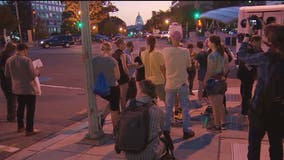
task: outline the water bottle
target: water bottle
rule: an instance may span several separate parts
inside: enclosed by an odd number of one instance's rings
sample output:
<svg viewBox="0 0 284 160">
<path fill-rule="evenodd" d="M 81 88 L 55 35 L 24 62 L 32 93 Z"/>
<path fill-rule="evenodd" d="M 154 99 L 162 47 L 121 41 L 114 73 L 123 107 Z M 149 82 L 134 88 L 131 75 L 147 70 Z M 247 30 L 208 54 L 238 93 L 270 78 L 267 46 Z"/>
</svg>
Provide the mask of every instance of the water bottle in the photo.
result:
<svg viewBox="0 0 284 160">
<path fill-rule="evenodd" d="M 203 123 L 203 128 L 207 128 L 208 124 L 208 117 L 206 116 Z"/>
</svg>

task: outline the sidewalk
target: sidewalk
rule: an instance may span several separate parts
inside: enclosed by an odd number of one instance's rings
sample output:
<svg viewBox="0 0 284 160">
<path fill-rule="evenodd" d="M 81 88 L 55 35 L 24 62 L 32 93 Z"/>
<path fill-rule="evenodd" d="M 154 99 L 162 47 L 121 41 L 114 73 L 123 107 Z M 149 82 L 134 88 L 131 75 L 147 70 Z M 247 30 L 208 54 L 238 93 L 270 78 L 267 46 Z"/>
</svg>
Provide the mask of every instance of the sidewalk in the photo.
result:
<svg viewBox="0 0 284 160">
<path fill-rule="evenodd" d="M 201 115 L 206 106 L 200 108 L 196 108 L 196 102 L 197 96 L 191 96 L 192 106 L 190 111 L 192 128 L 196 134 L 193 138 L 186 140 L 182 139 L 182 127 L 171 127 L 171 135 L 173 139 L 175 148 L 174 152 L 177 160 L 186 160 L 190 159 L 195 160 L 245 160 L 247 152 L 247 126 L 243 125 L 243 121 L 240 112 L 239 102 L 240 103 L 239 87 L 233 87 L 228 89 L 226 94 L 227 98 L 227 107 L 229 112 L 226 117 L 229 124 L 228 129 L 219 134 L 215 134 L 207 131 L 203 126 L 203 115 Z M 125 159 L 123 154 L 116 154 L 114 150 L 114 141 L 111 139 L 112 127 L 110 116 L 108 116 L 103 129 L 106 135 L 103 137 L 104 144 L 99 145 L 98 141 L 92 140 L 88 140 L 84 138 L 88 131 L 88 125 L 87 118 L 66 128 L 54 135 L 48 137 L 24 149 L 19 151 L 6 159 L 7 160 L 121 160 Z M 263 160 L 269 159 L 268 154 L 268 146 L 267 137 L 265 137 L 262 146 L 261 156 Z"/>
</svg>

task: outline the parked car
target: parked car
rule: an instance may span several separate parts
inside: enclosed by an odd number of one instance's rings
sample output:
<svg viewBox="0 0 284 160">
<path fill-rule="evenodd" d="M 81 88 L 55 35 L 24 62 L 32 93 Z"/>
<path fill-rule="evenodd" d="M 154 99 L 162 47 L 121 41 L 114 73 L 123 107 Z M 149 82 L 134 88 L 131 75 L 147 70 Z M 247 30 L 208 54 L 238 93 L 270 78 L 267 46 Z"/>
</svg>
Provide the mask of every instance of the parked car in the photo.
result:
<svg viewBox="0 0 284 160">
<path fill-rule="evenodd" d="M 110 38 L 108 36 L 100 34 L 96 34 L 96 35 L 91 36 L 92 40 L 93 41 L 101 43 L 101 42 L 106 41 L 110 41 Z"/>
<path fill-rule="evenodd" d="M 40 41 L 40 46 L 44 48 L 50 48 L 52 46 L 62 46 L 66 48 L 71 47 L 69 46 L 74 45 L 74 41 L 72 37 L 73 36 L 65 35 L 54 35 L 52 36 L 51 36 L 47 39 Z"/>
<path fill-rule="evenodd" d="M 82 42 L 81 35 L 72 35 L 73 41 L 74 39 L 74 44 L 78 44 L 78 45 L 82 44 Z"/>
<path fill-rule="evenodd" d="M 170 36 L 168 31 L 161 31 L 159 34 L 159 38 L 164 38 L 169 39 Z"/>
<path fill-rule="evenodd" d="M 112 41 L 115 41 L 123 37 L 119 35 L 112 37 Z"/>
</svg>

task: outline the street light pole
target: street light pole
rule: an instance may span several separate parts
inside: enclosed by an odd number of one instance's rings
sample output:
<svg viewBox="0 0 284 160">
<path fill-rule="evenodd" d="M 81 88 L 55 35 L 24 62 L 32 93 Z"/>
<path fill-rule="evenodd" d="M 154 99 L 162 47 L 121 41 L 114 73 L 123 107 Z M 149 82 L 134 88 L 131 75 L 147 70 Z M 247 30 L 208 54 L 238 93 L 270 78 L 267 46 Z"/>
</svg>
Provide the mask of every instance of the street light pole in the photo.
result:
<svg viewBox="0 0 284 160">
<path fill-rule="evenodd" d="M 86 138 L 91 139 L 97 139 L 102 138 L 104 134 L 102 129 L 100 125 L 99 126 L 99 121 L 98 110 L 96 104 L 96 98 L 92 91 L 92 87 L 94 80 L 93 70 L 92 61 L 92 49 L 90 32 L 89 13 L 89 1 L 80 1 L 81 19 L 82 25 L 81 32 L 82 38 L 82 42 L 83 46 L 82 47 L 83 57 L 86 57 L 85 60 L 86 76 L 87 82 L 88 102 L 88 113 L 89 131 L 87 135 L 86 134 Z"/>
<path fill-rule="evenodd" d="M 22 44 L 22 39 L 21 28 L 19 18 L 18 5 L 17 1 L 15 1 L 16 13 L 17 18 L 18 22 L 18 29 L 20 37 L 20 41 Z"/>
</svg>

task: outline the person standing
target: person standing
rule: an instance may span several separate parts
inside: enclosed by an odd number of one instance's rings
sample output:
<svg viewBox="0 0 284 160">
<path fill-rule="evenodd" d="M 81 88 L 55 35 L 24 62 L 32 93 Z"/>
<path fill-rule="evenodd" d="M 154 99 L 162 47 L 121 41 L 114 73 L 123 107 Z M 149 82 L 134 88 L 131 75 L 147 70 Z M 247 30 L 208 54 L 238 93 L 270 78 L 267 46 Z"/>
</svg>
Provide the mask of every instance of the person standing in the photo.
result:
<svg viewBox="0 0 284 160">
<path fill-rule="evenodd" d="M 175 97 L 178 93 L 179 97 L 179 101 L 182 108 L 183 139 L 187 139 L 192 137 L 196 134 L 191 130 L 189 125 L 190 121 L 189 109 L 190 103 L 188 96 L 189 96 L 189 90 L 187 76 L 187 68 L 190 67 L 190 57 L 187 48 L 178 47 L 182 37 L 181 32 L 176 31 L 169 35 L 172 43 L 172 47 L 165 47 L 162 51 L 164 57 L 166 72 L 166 83 L 165 87 L 166 95 L 166 117 L 164 129 L 164 135 L 170 135 L 170 129 L 172 113 Z"/>
<path fill-rule="evenodd" d="M 187 48 L 189 52 L 190 58 L 191 68 L 190 66 L 187 70 L 188 76 L 189 85 L 189 89 L 190 95 L 194 95 L 193 91 L 192 93 L 194 79 L 195 79 L 196 72 L 195 57 L 195 52 L 193 50 L 193 44 L 189 44 L 188 43 Z"/>
<path fill-rule="evenodd" d="M 284 25 L 270 24 L 265 27 L 264 31 L 264 35 L 263 39 L 265 43 L 269 47 L 268 51 L 264 52 L 260 52 L 255 54 L 249 54 L 248 50 L 249 40 L 253 33 L 255 32 L 252 28 L 252 26 L 247 25 L 246 32 L 245 36 L 238 52 L 239 59 L 249 65 L 257 65 L 257 83 L 255 89 L 248 116 L 249 120 L 248 148 L 248 152 L 247 156 L 248 160 L 260 160 L 261 142 L 266 132 L 267 132 L 270 147 L 269 148 L 269 154 L 271 160 L 283 160 L 283 137 L 281 137 L 279 130 L 279 125 L 282 125 L 281 122 L 275 122 L 273 118 L 274 115 L 270 116 L 266 115 L 265 108 L 270 108 L 270 110 L 273 110 L 275 106 L 265 106 L 263 102 L 264 97 L 265 93 L 265 88 L 269 82 L 269 75 L 271 67 L 284 57 L 284 50 L 283 46 L 284 40 Z M 281 96 L 277 98 L 281 100 Z"/>
<path fill-rule="evenodd" d="M 11 79 L 6 77 L 5 74 L 5 65 L 7 61 L 7 59 L 14 55 L 15 55 L 16 50 L 16 46 L 14 43 L 10 42 L 9 41 L 6 45 L 5 49 L 3 51 L 0 56 L 0 76 L 1 88 L 4 94 L 6 99 L 7 113 L 7 120 L 8 122 L 12 122 L 16 120 L 16 111 L 17 99 L 15 94 L 13 94 L 12 89 L 12 84 Z"/>
<path fill-rule="evenodd" d="M 156 40 L 154 36 L 149 36 L 146 41 L 148 46 L 148 48 L 146 51 L 142 52 L 141 57 L 143 63 L 145 67 L 145 78 L 152 81 L 155 85 L 157 96 L 158 94 L 159 99 L 165 102 L 165 72 L 164 59 L 162 55 L 159 51 L 155 49 L 156 44 Z"/>
<path fill-rule="evenodd" d="M 224 49 L 221 44 L 221 40 L 219 36 L 215 35 L 211 35 L 208 40 L 208 44 L 209 48 L 213 51 L 208 55 L 207 64 L 207 69 L 204 82 L 204 86 L 206 86 L 207 95 L 211 105 L 212 105 L 214 121 L 214 126 L 207 128 L 215 132 L 221 132 L 221 129 L 226 129 L 225 126 L 225 110 L 223 102 L 224 95 L 226 90 L 226 87 L 225 76 L 228 71 L 229 65 L 227 56 L 225 53 Z M 214 80 L 214 82 L 213 87 L 208 87 L 209 80 Z M 216 80 L 221 84 L 223 85 L 218 86 L 214 86 L 217 84 Z"/>
<path fill-rule="evenodd" d="M 120 90 L 120 88 L 118 82 L 120 75 L 118 63 L 111 55 L 112 47 L 110 43 L 108 42 L 103 42 L 101 45 L 101 55 L 95 56 L 92 61 L 93 65 L 94 75 L 94 79 L 97 79 L 99 73 L 103 73 L 106 79 L 106 80 L 110 86 L 110 94 L 105 96 L 101 97 L 109 102 L 109 103 L 106 107 L 102 113 L 102 120 L 101 124 L 103 127 L 104 121 L 109 112 L 111 113 L 111 117 L 113 126 L 114 129 L 118 121 L 119 113 Z"/>
<path fill-rule="evenodd" d="M 134 45 L 132 41 L 128 41 L 126 44 L 126 50 L 125 48 L 124 52 L 126 55 L 126 61 L 130 76 L 130 79 L 128 83 L 128 88 L 126 100 L 127 102 L 127 100 L 135 98 L 137 93 L 137 89 L 135 77 L 135 70 L 136 64 L 134 63 L 134 59 L 133 55 Z"/>
<path fill-rule="evenodd" d="M 34 68 L 32 61 L 28 56 L 28 45 L 21 43 L 18 44 L 16 49 L 17 51 L 16 55 L 9 58 L 5 66 L 5 75 L 7 78 L 11 78 L 12 84 L 12 91 L 17 97 L 18 104 L 17 113 L 18 131 L 19 133 L 25 131 L 25 136 L 31 136 L 39 132 L 38 130 L 34 129 L 34 118 L 36 103 L 36 86 L 34 80 L 36 76 L 39 76 L 39 72 L 38 68 Z M 24 126 L 23 118 L 24 118 L 25 107 L 27 108 L 26 121 L 26 126 Z"/>
<path fill-rule="evenodd" d="M 114 42 L 117 47 L 116 51 L 112 54 L 112 57 L 118 61 L 118 63 L 120 74 L 120 78 L 118 81 L 120 88 L 120 112 L 122 112 L 125 110 L 126 102 L 126 98 L 128 89 L 129 75 L 129 71 L 127 65 L 127 58 L 124 52 L 123 53 L 124 48 L 125 50 L 126 44 L 124 40 L 125 39 L 120 38 Z"/>
<path fill-rule="evenodd" d="M 202 103 L 203 95 L 205 87 L 203 85 L 206 72 L 207 68 L 207 62 L 208 52 L 207 52 L 203 49 L 203 45 L 204 46 L 202 41 L 198 41 L 196 45 L 197 45 L 197 51 L 196 60 L 198 63 L 198 71 L 197 69 L 198 75 L 198 80 L 199 84 L 198 87 L 198 99 L 200 103 L 201 105 Z"/>
<path fill-rule="evenodd" d="M 237 76 L 240 80 L 241 82 L 240 91 L 242 99 L 241 104 L 241 114 L 247 117 L 250 106 L 249 108 L 251 102 L 253 85 L 257 75 L 257 70 L 256 66 L 248 65 L 243 62 L 244 61 L 239 60 L 239 66 L 237 74 Z M 261 52 L 263 52 L 263 50 L 261 48 L 261 37 L 257 35 L 255 35 L 251 37 L 248 45 L 248 54 L 253 54 Z"/>
</svg>

